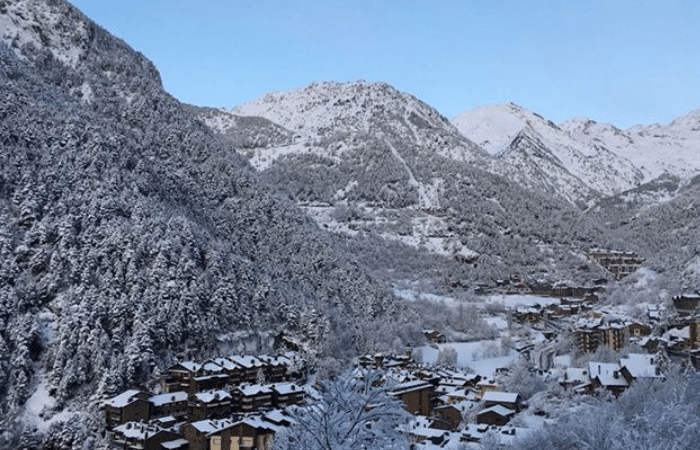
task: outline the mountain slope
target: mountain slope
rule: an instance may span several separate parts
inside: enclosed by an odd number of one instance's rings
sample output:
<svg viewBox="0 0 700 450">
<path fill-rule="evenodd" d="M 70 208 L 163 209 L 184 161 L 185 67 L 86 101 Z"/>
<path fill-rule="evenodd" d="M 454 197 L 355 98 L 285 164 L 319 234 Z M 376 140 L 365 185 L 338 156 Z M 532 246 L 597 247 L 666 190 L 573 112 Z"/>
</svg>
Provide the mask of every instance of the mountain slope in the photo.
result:
<svg viewBox="0 0 700 450">
<path fill-rule="evenodd" d="M 637 126 L 626 130 L 621 130 L 609 124 L 599 123 L 586 119 L 576 119 L 563 123 L 561 127 L 578 140 L 594 145 L 604 145 L 617 154 L 635 162 L 645 175 L 644 182 L 649 181 L 666 173 L 687 180 L 700 172 L 700 154 L 697 150 L 700 146 L 700 109 L 681 117 L 666 125 Z"/>
<path fill-rule="evenodd" d="M 585 204 L 592 198 L 600 195 L 607 196 L 636 187 L 644 180 L 643 173 L 628 159 L 615 154 L 599 142 L 591 143 L 575 139 L 565 130 L 536 114 L 511 103 L 505 105 L 478 108 L 458 115 L 452 121 L 462 134 L 480 144 L 498 158 L 510 164 L 503 170 L 504 174 L 515 176 L 523 183 L 538 185 L 547 192 L 561 195 L 571 203 Z M 525 176 L 516 170 L 526 168 Z M 509 173 L 515 168 L 516 173 Z"/>
<path fill-rule="evenodd" d="M 319 83 L 288 93 L 270 94 L 221 114 L 261 116 L 295 133 L 294 143 L 242 151 L 260 172 L 262 178 L 278 188 L 284 196 L 305 207 L 318 223 L 341 236 L 342 248 L 392 282 L 422 280 L 444 288 L 473 285 L 476 280 L 491 282 L 515 272 L 550 272 L 553 254 L 556 261 L 565 260 L 569 268 L 581 265 L 575 250 L 597 241 L 601 231 L 574 206 L 543 192 L 537 184 L 528 189 L 498 174 L 507 165 L 511 174 L 516 168 L 495 159 L 460 134 L 456 128 L 429 106 L 382 83 L 331 83 Z M 383 254 L 393 252 L 407 255 L 379 266 L 375 261 L 387 261 Z M 564 225 L 565 234 L 555 224 L 558 220 L 581 223 L 577 227 Z M 431 269 L 423 261 L 433 261 Z"/>
<path fill-rule="evenodd" d="M 402 322 L 391 295 L 355 265 L 333 251 L 329 241 L 306 216 L 270 193 L 244 159 L 229 151 L 229 146 L 162 89 L 158 72 L 150 62 L 63 1 L 16 0 L 1 4 L 0 77 L 0 231 L 0 427 L 1 448 L 94 448 L 103 443 L 103 420 L 96 407 L 101 398 L 149 381 L 177 357 L 206 356 L 249 348 L 267 351 L 279 331 L 297 336 L 317 356 L 351 356 L 379 333 L 395 333 L 394 326 L 376 326 L 390 314 L 393 325 Z"/>
</svg>

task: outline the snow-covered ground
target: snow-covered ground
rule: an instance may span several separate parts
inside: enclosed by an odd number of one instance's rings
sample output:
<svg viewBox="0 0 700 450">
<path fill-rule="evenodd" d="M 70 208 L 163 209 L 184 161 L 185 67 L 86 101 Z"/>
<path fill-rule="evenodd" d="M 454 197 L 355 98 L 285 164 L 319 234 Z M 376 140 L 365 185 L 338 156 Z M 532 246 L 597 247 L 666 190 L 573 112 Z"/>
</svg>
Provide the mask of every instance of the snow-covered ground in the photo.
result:
<svg viewBox="0 0 700 450">
<path fill-rule="evenodd" d="M 471 368 L 475 373 L 484 377 L 492 377 L 495 373 L 495 369 L 506 367 L 512 362 L 518 358 L 519 354 L 515 350 L 510 350 L 504 355 L 502 350 L 500 341 L 494 340 L 487 341 L 463 342 L 458 342 L 439 344 L 435 346 L 423 346 L 417 348 L 417 353 L 422 355 L 422 362 L 425 364 L 435 364 L 440 350 L 446 348 L 454 348 L 457 353 L 457 366 L 463 368 Z"/>
<path fill-rule="evenodd" d="M 55 406 L 55 399 L 50 396 L 45 383 L 41 382 L 37 387 L 35 391 L 27 400 L 25 404 L 25 421 L 34 425 L 38 430 L 47 430 L 52 423 L 69 420 L 73 414 L 65 410 L 53 415 L 53 409 Z"/>
</svg>

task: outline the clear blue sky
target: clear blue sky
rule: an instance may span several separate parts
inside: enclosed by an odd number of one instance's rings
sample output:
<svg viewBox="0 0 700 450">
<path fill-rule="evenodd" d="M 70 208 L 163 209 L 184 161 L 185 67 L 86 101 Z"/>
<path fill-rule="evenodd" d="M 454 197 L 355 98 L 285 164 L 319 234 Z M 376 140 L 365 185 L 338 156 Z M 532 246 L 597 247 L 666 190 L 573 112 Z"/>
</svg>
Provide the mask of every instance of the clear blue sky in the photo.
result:
<svg viewBox="0 0 700 450">
<path fill-rule="evenodd" d="M 557 122 L 580 116 L 625 127 L 636 124 L 665 123 L 700 106 L 700 2 L 693 0 L 278 0 L 233 1 L 72 0 L 84 13 L 151 59 L 159 69 L 166 89 L 180 100 L 198 105 L 232 107 L 269 92 L 303 87 L 314 81 L 384 81 L 425 101 L 449 118 L 474 107 L 511 101 Z"/>
</svg>

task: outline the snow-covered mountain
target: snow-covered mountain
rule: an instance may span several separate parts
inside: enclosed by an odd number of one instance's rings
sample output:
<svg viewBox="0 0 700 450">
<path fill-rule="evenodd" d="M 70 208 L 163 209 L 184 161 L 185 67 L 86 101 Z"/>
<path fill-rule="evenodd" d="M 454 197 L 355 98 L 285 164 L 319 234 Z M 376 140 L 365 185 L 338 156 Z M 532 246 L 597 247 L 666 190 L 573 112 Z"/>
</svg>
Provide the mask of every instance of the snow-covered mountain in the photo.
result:
<svg viewBox="0 0 700 450">
<path fill-rule="evenodd" d="M 559 195 L 576 204 L 587 204 L 594 198 L 611 195 L 634 188 L 644 181 L 643 172 L 628 159 L 611 151 L 602 143 L 576 139 L 565 130 L 539 115 L 509 102 L 505 105 L 483 107 L 457 115 L 452 121 L 462 134 L 480 144 L 498 159 L 508 163 L 507 167 L 499 169 L 507 174 L 514 170 L 510 175 L 527 185 L 534 184 L 555 195 Z"/>
<path fill-rule="evenodd" d="M 348 358 L 368 349 L 365 342 L 391 342 L 370 337 L 392 329 L 409 309 L 401 307 L 385 286 L 332 247 L 334 243 L 303 212 L 272 192 L 243 157 L 229 150 L 231 146 L 164 90 L 155 65 L 62 0 L 6 0 L 0 4 L 0 448 L 106 448 L 109 444 L 100 402 L 129 388 L 146 386 L 178 358 L 220 356 L 252 344 L 261 352 L 271 351 L 277 332 L 297 338 L 312 356 Z M 284 142 L 285 130 L 262 121 L 243 119 L 242 123 L 279 131 L 277 142 Z"/>
<path fill-rule="evenodd" d="M 700 173 L 700 109 L 679 118 L 666 125 L 642 125 L 633 127 L 627 130 L 621 130 L 610 124 L 600 123 L 587 119 L 576 119 L 562 123 L 561 128 L 574 138 L 582 142 L 606 147 L 616 154 L 633 162 L 644 175 L 643 183 L 650 181 L 665 173 L 686 180 Z"/>
<path fill-rule="evenodd" d="M 240 149 L 260 172 L 262 179 L 276 186 L 289 198 L 306 208 L 321 226 L 355 241 L 350 245 L 366 253 L 375 251 L 373 258 L 363 258 L 370 263 L 384 259 L 378 254 L 417 251 L 416 256 L 401 258 L 380 268 L 411 279 L 422 278 L 396 267 L 414 260 L 420 268 L 434 257 L 446 258 L 435 263 L 426 278 L 435 278 L 435 266 L 452 268 L 440 271 L 441 283 L 453 279 L 507 276 L 511 268 L 506 263 L 515 252 L 534 256 L 529 264 L 538 265 L 535 247 L 544 241 L 546 246 L 571 245 L 570 236 L 559 236 L 553 222 L 542 224 L 544 217 L 558 217 L 565 221 L 582 219 L 579 238 L 589 239 L 598 232 L 564 196 L 548 193 L 543 184 L 529 182 L 519 169 L 504 159 L 497 159 L 462 135 L 456 127 L 427 104 L 384 83 L 353 82 L 347 83 L 328 82 L 315 84 L 291 92 L 269 94 L 229 111 L 219 110 L 216 123 L 204 111 L 200 116 L 216 130 L 226 134 L 244 117 L 262 117 L 293 133 L 293 142 Z M 581 183 L 587 199 L 595 195 Z M 493 244 L 504 237 L 514 242 Z M 529 251 L 522 251 L 521 245 L 534 247 Z M 477 274 L 483 269 L 494 275 Z M 362 239 L 371 240 L 372 245 L 365 245 Z M 492 263 L 475 264 L 476 259 Z M 223 119 L 228 114 L 230 125 Z"/>
</svg>

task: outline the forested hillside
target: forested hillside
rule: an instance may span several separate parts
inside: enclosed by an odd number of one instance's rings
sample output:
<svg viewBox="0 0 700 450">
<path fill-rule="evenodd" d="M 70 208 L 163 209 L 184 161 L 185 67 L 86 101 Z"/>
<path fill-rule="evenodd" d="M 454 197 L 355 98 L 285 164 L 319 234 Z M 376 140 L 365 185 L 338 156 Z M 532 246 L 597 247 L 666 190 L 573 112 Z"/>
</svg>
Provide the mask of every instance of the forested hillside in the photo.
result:
<svg viewBox="0 0 700 450">
<path fill-rule="evenodd" d="M 402 315 L 385 289 L 365 275 L 362 269 L 335 252 L 313 222 L 263 186 L 249 165 L 161 88 L 159 73 L 149 61 L 109 34 L 64 1 L 5 1 L 0 10 L 3 24 L 9 24 L 0 43 L 0 365 L 0 448 L 93 448 L 100 435 L 102 420 L 94 409 L 101 398 L 149 381 L 177 358 L 231 352 L 246 348 L 269 352 L 277 334 L 283 331 L 303 342 L 315 359 L 353 355 L 381 333 L 396 334 L 393 326 L 377 327 L 390 315 L 399 328 Z"/>
<path fill-rule="evenodd" d="M 591 278 L 583 253 L 590 247 L 609 245 L 604 226 L 562 197 L 551 193 L 563 187 L 552 186 L 549 190 L 540 189 L 537 183 L 519 184 L 521 168 L 494 158 L 460 134 L 454 126 L 428 105 L 383 83 L 318 83 L 287 93 L 270 94 L 230 111 L 220 111 L 216 122 L 208 119 L 211 110 L 203 110 L 200 115 L 214 128 L 227 137 L 240 121 L 240 114 L 260 115 L 295 133 L 293 141 L 240 150 L 241 154 L 249 157 L 265 181 L 280 190 L 284 196 L 301 205 L 321 224 L 339 235 L 342 248 L 392 283 L 420 281 L 431 283 L 434 288 L 473 287 L 476 282 L 489 283 L 516 273 L 537 278 L 566 278 L 578 283 Z M 396 254 L 404 255 L 397 258 L 385 257 Z M 562 185 L 572 180 L 561 178 Z"/>
</svg>

